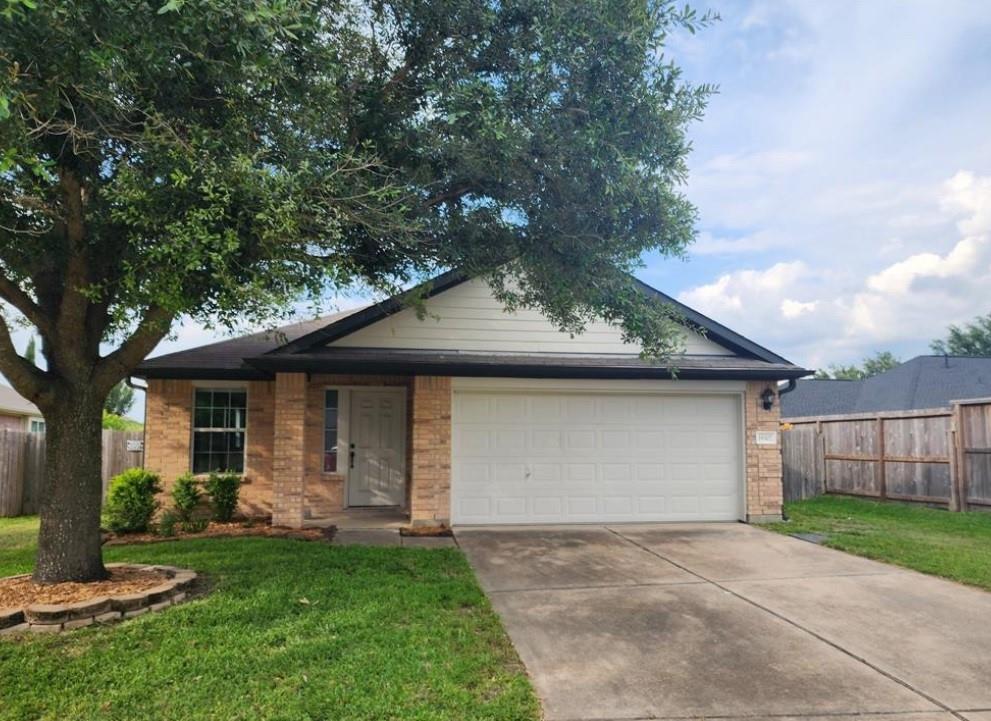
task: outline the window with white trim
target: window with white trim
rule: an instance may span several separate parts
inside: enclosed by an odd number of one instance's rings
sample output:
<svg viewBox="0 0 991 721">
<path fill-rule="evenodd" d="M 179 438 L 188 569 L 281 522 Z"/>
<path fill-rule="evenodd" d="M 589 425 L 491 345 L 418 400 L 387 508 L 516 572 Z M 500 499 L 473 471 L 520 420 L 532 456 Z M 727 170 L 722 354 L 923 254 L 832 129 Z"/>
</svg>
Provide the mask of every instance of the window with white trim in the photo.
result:
<svg viewBox="0 0 991 721">
<path fill-rule="evenodd" d="M 35 433 L 44 433 L 46 428 L 46 423 L 44 420 L 36 419 L 30 419 L 30 432 Z"/>
<path fill-rule="evenodd" d="M 244 466 L 246 422 L 246 390 L 237 388 L 220 388 L 212 389 L 202 388 L 195 391 L 193 415 L 193 440 L 192 473 L 207 473 L 213 471 L 243 472 Z"/>
<path fill-rule="evenodd" d="M 338 472 L 338 428 L 339 406 L 339 390 L 325 390 L 324 408 L 324 454 L 323 471 L 329 473 Z"/>
</svg>

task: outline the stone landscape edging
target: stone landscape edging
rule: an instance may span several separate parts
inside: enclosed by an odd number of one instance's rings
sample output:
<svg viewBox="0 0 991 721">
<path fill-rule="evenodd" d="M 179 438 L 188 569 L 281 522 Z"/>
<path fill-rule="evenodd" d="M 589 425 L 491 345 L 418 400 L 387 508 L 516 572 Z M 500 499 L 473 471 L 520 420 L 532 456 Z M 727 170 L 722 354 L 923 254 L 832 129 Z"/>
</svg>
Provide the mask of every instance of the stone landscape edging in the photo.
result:
<svg viewBox="0 0 991 721">
<path fill-rule="evenodd" d="M 162 565 L 115 563 L 106 565 L 108 569 L 121 568 L 159 572 L 165 576 L 162 583 L 147 590 L 122 594 L 101 596 L 82 601 L 60 604 L 30 604 L 22 608 L 0 609 L 0 635 L 28 632 L 39 633 L 54 633 L 72 630 L 92 625 L 114 622 L 161 610 L 186 600 L 188 593 L 198 576 L 195 571 Z"/>
</svg>

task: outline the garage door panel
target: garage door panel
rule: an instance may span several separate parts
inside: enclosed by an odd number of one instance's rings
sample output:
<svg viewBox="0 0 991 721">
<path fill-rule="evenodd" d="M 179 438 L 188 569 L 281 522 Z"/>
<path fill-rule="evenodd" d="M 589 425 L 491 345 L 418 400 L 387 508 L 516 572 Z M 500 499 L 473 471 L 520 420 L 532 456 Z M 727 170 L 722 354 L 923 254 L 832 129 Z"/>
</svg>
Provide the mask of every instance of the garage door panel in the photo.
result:
<svg viewBox="0 0 991 721">
<path fill-rule="evenodd" d="M 674 520 L 730 520 L 738 517 L 741 504 L 739 402 L 735 395 L 698 396 L 590 393 L 492 393 L 458 391 L 454 395 L 452 510 L 454 523 L 533 523 Z"/>
</svg>

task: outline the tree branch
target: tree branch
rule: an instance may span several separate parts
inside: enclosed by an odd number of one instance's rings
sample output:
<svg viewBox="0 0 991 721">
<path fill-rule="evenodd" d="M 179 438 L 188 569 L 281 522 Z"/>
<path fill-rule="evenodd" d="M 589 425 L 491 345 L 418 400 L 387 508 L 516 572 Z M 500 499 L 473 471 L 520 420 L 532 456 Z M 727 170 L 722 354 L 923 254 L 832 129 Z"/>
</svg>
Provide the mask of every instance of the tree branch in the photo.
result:
<svg viewBox="0 0 991 721">
<path fill-rule="evenodd" d="M 438 193 L 424 201 L 424 205 L 428 207 L 432 207 L 451 200 L 455 200 L 471 192 L 474 188 L 469 184 L 463 184 L 463 185 Z"/>
<path fill-rule="evenodd" d="M 44 314 L 42 310 L 26 292 L 4 275 L 0 273 L 0 298 L 9 303 L 19 311 L 43 334 L 48 334 L 51 330 L 51 325 L 48 318 Z"/>
<path fill-rule="evenodd" d="M 160 306 L 151 306 L 145 312 L 136 330 L 114 351 L 101 359 L 94 373 L 94 384 L 107 391 L 120 380 L 130 374 L 135 368 L 169 332 L 174 313 Z"/>
<path fill-rule="evenodd" d="M 63 191 L 66 210 L 65 231 L 68 255 L 62 287 L 62 294 L 55 327 L 58 342 L 66 342 L 74 346 L 82 345 L 85 335 L 85 321 L 89 305 L 89 299 L 84 292 L 89 280 L 89 268 L 85 242 L 84 189 L 72 170 L 61 169 L 59 181 Z"/>
<path fill-rule="evenodd" d="M 45 372 L 19 355 L 14 346 L 6 320 L 0 319 L 0 370 L 20 394 L 43 409 L 52 394 L 51 383 Z"/>
</svg>

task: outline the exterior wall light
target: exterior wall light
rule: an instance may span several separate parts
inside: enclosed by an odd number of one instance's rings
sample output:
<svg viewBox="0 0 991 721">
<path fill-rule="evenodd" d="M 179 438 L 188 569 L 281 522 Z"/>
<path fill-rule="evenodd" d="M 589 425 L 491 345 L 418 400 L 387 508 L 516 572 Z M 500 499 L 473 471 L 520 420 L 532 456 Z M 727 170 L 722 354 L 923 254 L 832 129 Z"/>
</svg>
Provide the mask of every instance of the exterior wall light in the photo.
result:
<svg viewBox="0 0 991 721">
<path fill-rule="evenodd" d="M 775 392 L 769 387 L 764 390 L 760 396 L 763 408 L 766 411 L 770 411 L 773 407 L 775 396 Z"/>
</svg>

